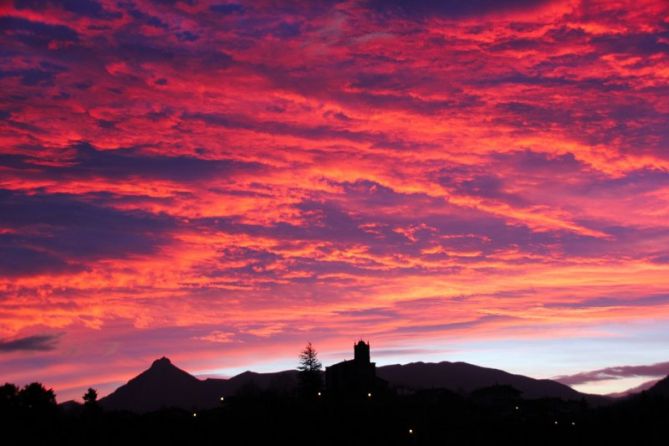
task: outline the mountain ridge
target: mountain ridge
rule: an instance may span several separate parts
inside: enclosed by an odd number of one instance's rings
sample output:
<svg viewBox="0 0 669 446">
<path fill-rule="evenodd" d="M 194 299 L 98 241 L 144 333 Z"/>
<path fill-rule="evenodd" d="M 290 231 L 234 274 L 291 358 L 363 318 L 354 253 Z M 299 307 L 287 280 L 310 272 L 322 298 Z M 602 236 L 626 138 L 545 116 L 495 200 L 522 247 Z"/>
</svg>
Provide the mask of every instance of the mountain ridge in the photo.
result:
<svg viewBox="0 0 669 446">
<path fill-rule="evenodd" d="M 653 385 L 648 389 L 644 392 L 652 395 L 662 396 L 665 397 L 669 397 L 669 375 L 659 380 Z"/>
<path fill-rule="evenodd" d="M 269 390 L 279 393 L 291 392 L 297 385 L 297 370 L 289 370 L 267 373 L 259 373 L 248 370 L 230 378 L 210 378 L 200 379 L 177 367 L 165 356 L 153 361 L 151 366 L 100 400 L 102 407 L 111 410 L 126 410 L 134 412 L 148 412 L 171 407 L 186 409 L 203 409 L 217 407 L 223 398 L 245 392 Z M 538 379 L 510 373 L 503 370 L 479 366 L 463 362 L 442 361 L 437 363 L 419 361 L 405 364 L 394 364 L 377 367 L 377 376 L 387 381 L 391 387 L 412 391 L 441 388 L 467 394 L 477 389 L 494 385 L 510 385 L 522 392 L 522 396 L 527 399 L 546 398 L 558 398 L 568 400 L 584 399 L 592 404 L 600 405 L 610 401 L 608 397 L 581 393 L 564 384 L 548 379 Z"/>
</svg>

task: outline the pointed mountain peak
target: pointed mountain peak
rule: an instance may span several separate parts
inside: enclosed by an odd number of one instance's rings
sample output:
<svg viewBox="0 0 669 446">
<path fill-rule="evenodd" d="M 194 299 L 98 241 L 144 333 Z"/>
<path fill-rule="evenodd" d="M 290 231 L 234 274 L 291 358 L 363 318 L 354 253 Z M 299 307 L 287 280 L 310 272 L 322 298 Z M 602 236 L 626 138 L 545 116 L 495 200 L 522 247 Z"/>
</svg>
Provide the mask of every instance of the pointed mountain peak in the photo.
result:
<svg viewBox="0 0 669 446">
<path fill-rule="evenodd" d="M 112 409 L 119 409 L 143 412 L 157 410 L 163 407 L 177 407 L 186 408 L 211 406 L 215 403 L 220 404 L 219 395 L 222 391 L 217 391 L 213 396 L 209 395 L 204 383 L 185 371 L 177 367 L 166 357 L 162 357 L 153 362 L 150 368 L 131 379 L 125 384 L 100 401 L 103 406 Z"/>
<path fill-rule="evenodd" d="M 172 366 L 172 364 L 168 357 L 163 356 L 163 357 L 154 361 L 151 366 L 151 369 L 161 368 L 165 368 L 171 366 Z"/>
</svg>

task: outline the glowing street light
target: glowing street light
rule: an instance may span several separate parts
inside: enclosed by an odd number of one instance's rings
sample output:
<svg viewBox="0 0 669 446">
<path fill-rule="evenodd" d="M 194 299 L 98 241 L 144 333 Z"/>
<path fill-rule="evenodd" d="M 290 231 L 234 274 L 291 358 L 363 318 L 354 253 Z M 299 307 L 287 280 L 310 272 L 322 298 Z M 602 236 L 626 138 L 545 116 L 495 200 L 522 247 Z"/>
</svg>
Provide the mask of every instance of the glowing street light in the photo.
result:
<svg viewBox="0 0 669 446">
<path fill-rule="evenodd" d="M 322 394 L 323 393 L 319 392 L 318 391 L 317 396 L 321 397 L 319 396 L 322 396 Z"/>
<path fill-rule="evenodd" d="M 197 413 L 195 412 L 193 412 L 192 416 L 195 417 L 197 417 Z"/>
<path fill-rule="evenodd" d="M 368 393 L 367 395 L 369 399 L 370 398 L 372 397 L 372 393 Z"/>
<path fill-rule="evenodd" d="M 224 401 L 224 396 L 221 396 L 220 399 L 221 402 Z"/>
<path fill-rule="evenodd" d="M 409 434 L 413 434 L 414 430 L 413 432 L 413 429 L 410 428 L 408 431 Z"/>
</svg>

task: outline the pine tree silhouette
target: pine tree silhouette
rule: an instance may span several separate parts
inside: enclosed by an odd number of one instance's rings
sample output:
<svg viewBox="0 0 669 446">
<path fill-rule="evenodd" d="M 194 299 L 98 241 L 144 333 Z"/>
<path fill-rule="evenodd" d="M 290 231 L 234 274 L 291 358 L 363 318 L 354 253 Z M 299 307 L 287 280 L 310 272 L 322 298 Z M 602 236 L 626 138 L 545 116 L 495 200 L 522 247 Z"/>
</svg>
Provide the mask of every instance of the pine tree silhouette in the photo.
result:
<svg viewBox="0 0 669 446">
<path fill-rule="evenodd" d="M 299 372 L 298 376 L 299 380 L 299 390 L 302 395 L 309 397 L 313 396 L 315 397 L 320 395 L 321 385 L 321 379 L 322 365 L 317 356 L 317 353 L 311 342 L 308 342 L 306 346 L 299 355 L 299 363 L 298 368 Z"/>
</svg>

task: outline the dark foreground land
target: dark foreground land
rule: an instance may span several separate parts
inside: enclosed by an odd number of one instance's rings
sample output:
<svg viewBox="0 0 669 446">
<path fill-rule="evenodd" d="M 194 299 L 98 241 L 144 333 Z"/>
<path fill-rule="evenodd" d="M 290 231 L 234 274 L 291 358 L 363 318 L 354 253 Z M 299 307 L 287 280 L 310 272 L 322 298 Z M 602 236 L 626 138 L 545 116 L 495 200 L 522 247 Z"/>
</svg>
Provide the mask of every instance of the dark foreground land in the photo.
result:
<svg viewBox="0 0 669 446">
<path fill-rule="evenodd" d="M 274 394 L 270 392 L 247 393 L 225 399 L 218 408 L 207 410 L 166 409 L 146 414 L 103 410 L 96 404 L 66 407 L 53 404 L 19 404 L 5 400 L 0 407 L 0 425 L 3 437 L 2 444 L 127 445 L 133 444 L 162 445 L 254 445 L 277 444 L 374 445 L 477 445 L 481 444 L 542 445 L 597 445 L 602 444 L 669 445 L 669 401 L 666 397 L 644 393 L 628 399 L 600 407 L 591 407 L 584 401 L 567 402 L 555 399 L 525 400 L 509 396 L 513 393 L 499 386 L 481 390 L 465 396 L 444 390 L 426 390 L 408 395 L 384 394 L 344 400 L 315 395 L 310 397 Z"/>
</svg>

